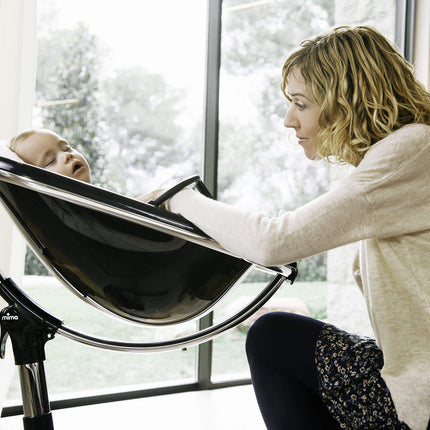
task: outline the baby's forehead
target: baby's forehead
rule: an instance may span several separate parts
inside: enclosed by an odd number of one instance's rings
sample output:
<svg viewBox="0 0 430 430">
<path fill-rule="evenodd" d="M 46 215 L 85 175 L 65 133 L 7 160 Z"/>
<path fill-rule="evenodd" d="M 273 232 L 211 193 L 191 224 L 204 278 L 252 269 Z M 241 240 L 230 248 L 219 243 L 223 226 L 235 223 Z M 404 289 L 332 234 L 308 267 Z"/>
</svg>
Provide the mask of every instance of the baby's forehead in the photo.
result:
<svg viewBox="0 0 430 430">
<path fill-rule="evenodd" d="M 36 132 L 23 141 L 23 143 L 27 142 L 27 143 L 32 145 L 36 145 L 40 147 L 46 147 L 55 146 L 62 142 L 66 142 L 60 136 L 54 133 L 50 132 L 40 131 L 36 131 Z"/>
<path fill-rule="evenodd" d="M 15 152 L 28 163 L 37 165 L 41 160 L 41 158 L 52 151 L 56 151 L 61 141 L 60 137 L 50 133 L 41 132 L 37 131 L 20 142 L 17 145 Z"/>
<path fill-rule="evenodd" d="M 49 130 L 38 130 L 31 136 L 38 138 L 52 140 L 64 140 L 57 134 Z"/>
</svg>

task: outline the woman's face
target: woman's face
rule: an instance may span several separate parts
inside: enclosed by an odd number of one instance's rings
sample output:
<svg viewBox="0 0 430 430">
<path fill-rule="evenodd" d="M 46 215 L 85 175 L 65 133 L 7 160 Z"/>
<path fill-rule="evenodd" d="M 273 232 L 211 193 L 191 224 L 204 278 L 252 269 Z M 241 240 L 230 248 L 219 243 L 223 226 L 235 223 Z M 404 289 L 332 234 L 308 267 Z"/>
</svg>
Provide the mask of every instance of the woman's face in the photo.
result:
<svg viewBox="0 0 430 430">
<path fill-rule="evenodd" d="M 295 130 L 296 135 L 299 144 L 303 147 L 306 157 L 312 160 L 317 159 L 317 136 L 320 130 L 318 119 L 319 107 L 312 99 L 308 91 L 304 80 L 301 74 L 300 69 L 294 68 L 288 78 L 287 94 L 290 100 L 290 105 L 284 120 L 284 126 Z"/>
</svg>

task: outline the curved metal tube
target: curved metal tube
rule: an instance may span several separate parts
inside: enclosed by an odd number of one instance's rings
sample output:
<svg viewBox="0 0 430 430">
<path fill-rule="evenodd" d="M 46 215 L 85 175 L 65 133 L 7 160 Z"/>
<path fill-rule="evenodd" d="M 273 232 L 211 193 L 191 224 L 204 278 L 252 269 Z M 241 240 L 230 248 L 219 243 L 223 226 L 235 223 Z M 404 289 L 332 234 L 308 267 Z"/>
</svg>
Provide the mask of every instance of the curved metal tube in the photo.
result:
<svg viewBox="0 0 430 430">
<path fill-rule="evenodd" d="M 205 342 L 238 325 L 258 310 L 276 291 L 286 279 L 294 280 L 296 272 L 292 265 L 263 268 L 229 253 L 183 218 L 149 205 L 67 178 L 34 167 L 4 162 L 0 157 L 0 180 L 13 185 L 1 184 L 2 200 L 15 222 L 27 237 L 60 280 L 90 303 L 136 322 L 163 325 L 182 322 L 200 317 L 243 277 L 251 266 L 272 273 L 272 279 L 261 293 L 240 311 L 218 324 L 177 339 L 147 343 L 132 343 L 94 337 L 77 331 L 62 324 L 55 324 L 58 333 L 73 340 L 95 347 L 121 351 L 154 352 L 182 348 Z M 63 250 L 63 242 L 81 247 L 81 253 L 68 253 Z M 166 277 L 163 262 L 173 259 L 172 276 Z M 41 315 L 38 305 L 29 303 L 37 316 Z M 34 206 L 40 206 L 39 217 L 34 217 Z M 211 268 L 215 261 L 217 269 L 214 278 Z M 167 235 L 154 234 L 154 230 Z M 158 247 L 154 252 L 154 241 Z M 130 279 L 130 273 L 137 274 Z M 187 306 L 187 314 L 182 312 Z M 222 284 L 219 275 L 222 271 Z"/>
<path fill-rule="evenodd" d="M 277 275 L 256 298 L 240 311 L 233 316 L 216 325 L 187 336 L 172 340 L 158 342 L 144 343 L 132 343 L 103 339 L 90 336 L 76 331 L 65 326 L 59 328 L 57 333 L 70 339 L 84 344 L 99 348 L 127 352 L 161 352 L 193 346 L 208 341 L 221 334 L 227 330 L 235 327 L 248 318 L 267 302 L 279 288 L 286 279 L 281 275 Z"/>
<path fill-rule="evenodd" d="M 1 170 L 0 175 L 3 181 L 23 187 L 40 193 L 67 201 L 78 205 L 84 207 L 105 213 L 155 230 L 163 233 L 172 235 L 176 237 L 214 250 L 234 257 L 238 257 L 220 246 L 217 242 L 212 239 L 190 231 L 184 230 L 183 226 L 170 225 L 155 219 L 145 218 L 138 214 L 104 203 L 98 201 L 87 197 L 83 197 L 77 194 L 55 186 L 41 183 L 31 178 L 22 176 Z M 291 269 L 287 266 L 270 267 L 270 271 L 275 271 L 279 273 L 283 273 L 287 277 L 291 275 Z M 261 270 L 266 272 L 268 268 L 252 263 Z M 88 184 L 79 184 L 84 186 Z"/>
</svg>

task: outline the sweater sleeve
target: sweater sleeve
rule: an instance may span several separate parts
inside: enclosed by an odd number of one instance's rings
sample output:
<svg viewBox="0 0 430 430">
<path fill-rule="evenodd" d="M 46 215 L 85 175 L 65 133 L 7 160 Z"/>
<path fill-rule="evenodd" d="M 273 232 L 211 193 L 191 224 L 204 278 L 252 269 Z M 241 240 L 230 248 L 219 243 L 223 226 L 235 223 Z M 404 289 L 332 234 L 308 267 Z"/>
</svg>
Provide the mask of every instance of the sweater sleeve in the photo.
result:
<svg viewBox="0 0 430 430">
<path fill-rule="evenodd" d="M 285 264 L 350 243 L 367 238 L 386 237 L 404 233 L 407 229 L 407 219 L 413 217 L 421 220 L 421 226 L 430 228 L 430 218 L 428 211 L 425 217 L 422 212 L 421 201 L 410 189 L 428 181 L 427 167 L 430 162 L 429 126 L 426 129 L 423 137 L 414 148 L 399 144 L 407 133 L 396 132 L 377 144 L 378 148 L 372 149 L 351 176 L 345 179 L 338 187 L 294 211 L 282 213 L 279 217 L 268 217 L 206 198 L 191 190 L 184 190 L 170 200 L 170 210 L 182 215 L 204 231 L 225 249 L 238 256 L 265 266 Z M 426 210 L 430 209 L 430 193 L 426 190 L 426 195 L 429 205 Z"/>
<path fill-rule="evenodd" d="M 239 208 L 209 199 L 191 190 L 186 190 L 171 199 L 170 206 L 171 210 L 181 214 L 192 222 L 220 244 L 223 248 L 236 255 L 265 266 L 286 264 L 359 239 L 368 227 L 363 220 L 369 218 L 367 201 L 352 197 L 342 192 L 331 192 L 291 212 L 285 212 L 278 217 L 271 217 L 243 210 Z"/>
</svg>

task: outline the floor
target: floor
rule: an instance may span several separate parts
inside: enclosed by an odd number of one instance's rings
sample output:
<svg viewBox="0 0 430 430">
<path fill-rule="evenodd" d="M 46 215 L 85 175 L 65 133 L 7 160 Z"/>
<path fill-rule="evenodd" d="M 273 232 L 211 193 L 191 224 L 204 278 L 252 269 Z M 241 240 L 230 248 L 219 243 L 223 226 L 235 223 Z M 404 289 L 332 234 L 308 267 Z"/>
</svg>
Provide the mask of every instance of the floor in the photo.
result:
<svg viewBox="0 0 430 430">
<path fill-rule="evenodd" d="M 207 391 L 191 392 L 150 397 L 142 399 L 132 400 L 66 409 L 54 410 L 53 415 L 55 430 L 97 429 L 112 430 L 144 429 L 157 430 L 264 430 L 265 426 L 260 415 L 251 384 L 237 387 L 219 389 Z M 23 430 L 22 417 L 14 417 L 0 418 L 0 430 Z"/>
</svg>

